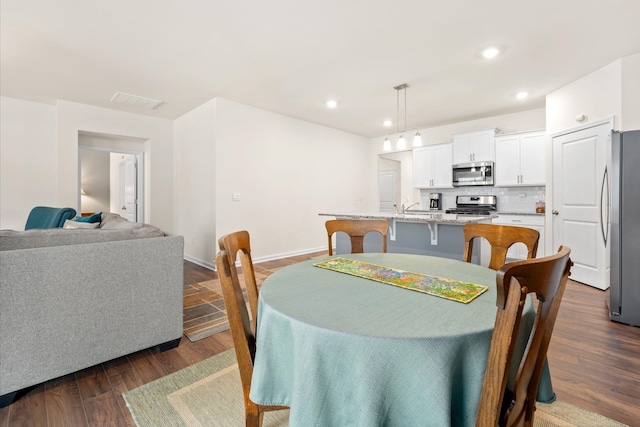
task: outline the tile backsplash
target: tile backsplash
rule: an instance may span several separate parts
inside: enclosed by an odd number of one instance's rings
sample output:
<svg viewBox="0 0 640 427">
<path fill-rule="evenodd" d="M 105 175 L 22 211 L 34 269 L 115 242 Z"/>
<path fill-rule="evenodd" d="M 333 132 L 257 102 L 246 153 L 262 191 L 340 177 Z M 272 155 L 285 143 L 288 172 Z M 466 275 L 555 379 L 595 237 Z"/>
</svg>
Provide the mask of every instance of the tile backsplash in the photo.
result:
<svg viewBox="0 0 640 427">
<path fill-rule="evenodd" d="M 513 188 L 486 186 L 479 186 L 477 187 L 462 187 L 451 189 L 441 189 L 432 191 L 424 190 L 420 190 L 420 201 L 423 209 L 428 209 L 429 203 L 428 195 L 432 192 L 438 192 L 442 194 L 442 210 L 456 207 L 456 195 L 497 195 L 497 207 L 499 211 L 534 213 L 536 201 L 545 201 L 545 187 L 517 187 Z"/>
</svg>

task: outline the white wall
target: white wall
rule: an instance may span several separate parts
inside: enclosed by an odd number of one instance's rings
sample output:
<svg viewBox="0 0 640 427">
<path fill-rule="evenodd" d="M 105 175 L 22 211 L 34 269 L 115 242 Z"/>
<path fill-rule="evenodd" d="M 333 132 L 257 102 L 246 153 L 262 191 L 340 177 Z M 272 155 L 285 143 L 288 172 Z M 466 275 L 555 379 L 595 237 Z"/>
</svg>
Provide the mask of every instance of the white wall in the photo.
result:
<svg viewBox="0 0 640 427">
<path fill-rule="evenodd" d="M 366 138 L 219 98 L 205 104 L 177 120 L 175 132 L 177 167 L 177 232 L 185 236 L 188 257 L 203 264 L 212 262 L 215 255 L 217 238 L 229 232 L 245 229 L 251 233 L 253 262 L 326 249 L 326 235 L 324 223 L 329 217 L 320 217 L 318 213 L 348 210 L 361 210 L 371 202 L 367 197 L 370 185 L 369 146 Z M 240 194 L 240 201 L 232 201 L 232 193 Z"/>
<path fill-rule="evenodd" d="M 55 136 L 56 126 L 56 106 L 5 97 L 1 97 L 0 102 L 0 229 L 22 230 L 31 209 L 35 206 L 60 206 L 56 196 L 57 164 L 57 149 Z"/>
<path fill-rule="evenodd" d="M 615 116 L 615 127 L 619 129 L 622 111 L 622 61 L 618 60 L 596 71 L 551 93 L 546 96 L 546 113 L 547 133 L 551 135 L 604 119 Z M 576 121 L 576 116 L 585 115 L 588 119 L 580 123 Z"/>
<path fill-rule="evenodd" d="M 212 268 L 217 250 L 216 231 L 216 153 L 215 146 L 216 100 L 212 100 L 177 119 L 174 124 L 175 189 L 176 187 L 175 213 L 176 232 L 185 237 L 185 258 Z"/>
<path fill-rule="evenodd" d="M 1 161 L 0 228 L 5 229 L 23 229 L 28 214 L 33 206 L 42 205 L 74 207 L 79 212 L 78 132 L 91 132 L 145 140 L 145 222 L 151 223 L 169 232 L 174 231 L 173 216 L 174 197 L 173 190 L 173 121 L 61 101 L 55 106 L 3 97 L 1 107 Z"/>
<path fill-rule="evenodd" d="M 81 212 L 110 212 L 110 153 L 106 151 L 100 151 L 80 149 L 81 165 L 81 188 L 85 193 L 81 196 Z"/>
<path fill-rule="evenodd" d="M 317 213 L 344 210 L 356 211 L 368 208 L 372 202 L 366 197 L 370 186 L 370 167 L 367 160 L 369 149 L 366 138 L 223 99 L 218 99 L 216 139 L 216 232 L 218 237 L 233 230 L 248 229 L 252 236 L 252 248 L 256 258 L 273 258 L 316 250 L 326 249 L 326 232 L 323 224 L 329 217 L 319 217 Z M 240 201 L 232 201 L 232 193 L 240 193 Z"/>
<path fill-rule="evenodd" d="M 640 53 L 622 58 L 622 106 L 621 108 L 623 117 L 620 130 L 624 131 L 633 130 L 640 130 Z"/>
<path fill-rule="evenodd" d="M 144 153 L 145 185 L 144 191 L 145 205 L 144 222 L 153 224 L 168 232 L 174 232 L 173 208 L 174 204 L 173 141 L 173 121 L 64 101 L 59 101 L 57 105 L 57 135 L 58 171 L 57 199 L 60 204 L 76 207 L 78 203 L 78 135 L 82 132 L 97 133 L 107 135 L 116 135 L 137 140 L 142 139 L 146 140 Z"/>
</svg>

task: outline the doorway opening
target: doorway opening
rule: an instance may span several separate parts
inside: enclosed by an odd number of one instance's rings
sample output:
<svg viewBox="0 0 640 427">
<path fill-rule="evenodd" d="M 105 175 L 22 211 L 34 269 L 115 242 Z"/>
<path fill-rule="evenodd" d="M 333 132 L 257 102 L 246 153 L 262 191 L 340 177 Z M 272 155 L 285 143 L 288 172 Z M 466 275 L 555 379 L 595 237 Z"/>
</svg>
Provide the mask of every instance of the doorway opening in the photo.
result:
<svg viewBox="0 0 640 427">
<path fill-rule="evenodd" d="M 143 222 L 144 214 L 144 167 L 143 167 L 145 143 L 144 139 L 81 131 L 78 136 L 79 155 L 78 160 L 79 176 L 78 191 L 78 205 L 83 216 L 98 212 L 114 212 L 133 222 Z"/>
</svg>

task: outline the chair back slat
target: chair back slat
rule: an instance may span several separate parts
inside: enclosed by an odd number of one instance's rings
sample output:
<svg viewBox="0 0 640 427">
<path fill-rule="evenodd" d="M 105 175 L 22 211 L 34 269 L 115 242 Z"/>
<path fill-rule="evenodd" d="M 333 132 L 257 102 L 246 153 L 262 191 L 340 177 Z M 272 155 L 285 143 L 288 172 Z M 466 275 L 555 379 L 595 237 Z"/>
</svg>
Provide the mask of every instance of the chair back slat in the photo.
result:
<svg viewBox="0 0 640 427">
<path fill-rule="evenodd" d="M 381 234 L 382 240 L 381 252 L 387 253 L 387 238 L 389 227 L 388 221 L 384 220 L 330 220 L 325 223 L 328 237 L 328 249 L 329 255 L 333 255 L 333 250 L 332 237 L 335 232 L 344 232 L 349 236 L 351 245 L 351 253 L 364 253 L 363 243 L 365 235 L 370 232 L 377 232 Z"/>
<path fill-rule="evenodd" d="M 217 242 L 220 250 L 216 256 L 216 266 L 223 293 L 224 301 L 239 369 L 244 398 L 246 426 L 257 427 L 262 426 L 263 412 L 286 409 L 286 407 L 258 405 L 250 400 L 250 393 L 256 347 L 256 336 L 258 305 L 258 289 L 252 260 L 249 233 L 243 230 L 222 236 Z M 242 282 L 236 266 L 238 260 L 242 270 Z M 243 284 L 247 294 L 248 305 L 243 295 Z"/>
<path fill-rule="evenodd" d="M 527 259 L 536 258 L 537 250 L 540 235 L 538 231 L 530 228 L 492 224 L 469 223 L 464 225 L 463 230 L 465 242 L 463 256 L 463 261 L 471 262 L 475 238 L 485 238 L 491 246 L 491 256 L 489 264 L 490 269 L 497 270 L 505 263 L 508 251 L 511 246 L 516 243 L 523 243 L 527 248 Z"/>
<path fill-rule="evenodd" d="M 546 257 L 509 263 L 501 267 L 497 273 L 497 299 L 496 304 L 498 308 L 484 379 L 481 397 L 475 426 L 532 426 L 535 408 L 535 402 L 551 336 L 572 263 L 569 257 L 571 249 L 561 246 L 556 254 Z M 520 359 L 512 360 L 526 296 L 532 293 L 536 295 L 538 302 L 534 323 L 524 353 Z M 519 363 L 513 390 L 506 391 L 507 381 L 511 363 Z"/>
</svg>

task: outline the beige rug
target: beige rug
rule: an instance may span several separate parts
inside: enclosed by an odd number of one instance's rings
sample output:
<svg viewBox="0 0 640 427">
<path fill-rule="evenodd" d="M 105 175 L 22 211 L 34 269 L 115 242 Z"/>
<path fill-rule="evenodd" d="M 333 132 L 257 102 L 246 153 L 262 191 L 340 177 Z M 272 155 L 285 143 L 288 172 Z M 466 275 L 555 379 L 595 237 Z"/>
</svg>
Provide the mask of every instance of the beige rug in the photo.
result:
<svg viewBox="0 0 640 427">
<path fill-rule="evenodd" d="M 183 326 L 184 334 L 192 341 L 196 341 L 229 329 L 226 310 L 224 305 L 223 296 L 219 279 L 190 284 L 185 286 L 183 292 Z M 255 273 L 258 286 L 272 273 L 277 269 L 257 271 Z M 242 283 L 242 275 L 239 275 Z M 246 297 L 246 291 L 244 295 Z"/>
<path fill-rule="evenodd" d="M 199 363 L 125 393 L 123 395 L 129 409 L 139 427 L 173 426 L 180 427 L 204 426 L 237 427 L 244 426 L 244 409 L 241 385 L 234 350 L 229 350 Z M 538 403 L 534 427 L 625 427 L 625 425 L 561 401 L 548 405 Z M 288 411 L 273 411 L 265 414 L 263 427 L 288 427 Z"/>
</svg>

